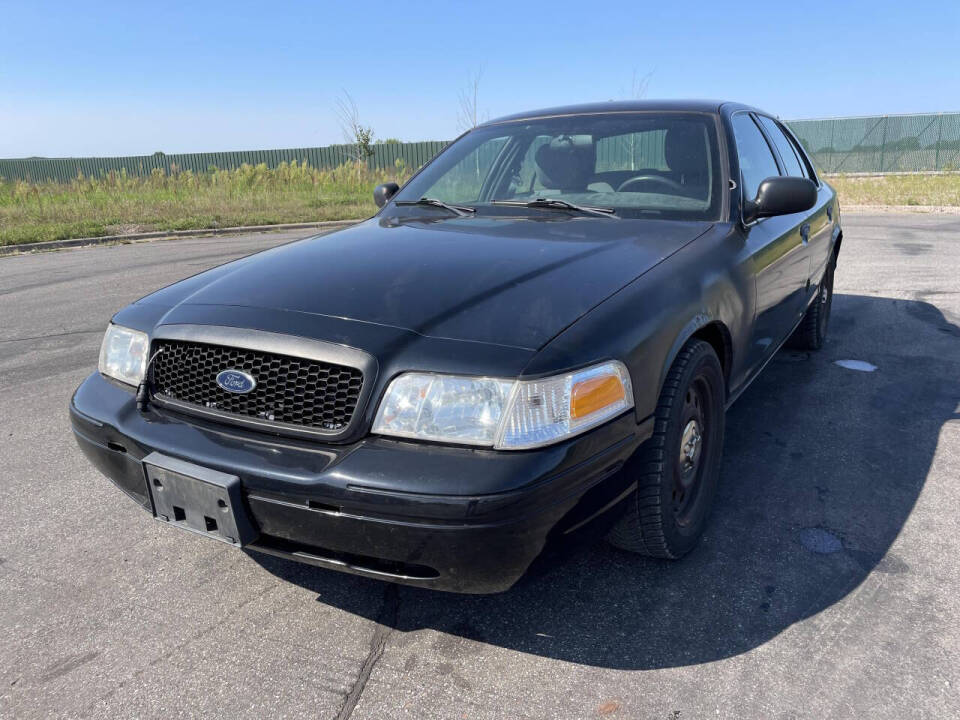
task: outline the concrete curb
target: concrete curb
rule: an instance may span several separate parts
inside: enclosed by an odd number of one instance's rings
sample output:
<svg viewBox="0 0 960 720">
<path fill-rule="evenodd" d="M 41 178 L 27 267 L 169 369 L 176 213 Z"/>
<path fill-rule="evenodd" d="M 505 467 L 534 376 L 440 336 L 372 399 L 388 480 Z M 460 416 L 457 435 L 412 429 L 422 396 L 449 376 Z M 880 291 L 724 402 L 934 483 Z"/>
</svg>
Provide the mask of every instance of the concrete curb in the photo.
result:
<svg viewBox="0 0 960 720">
<path fill-rule="evenodd" d="M 0 246 L 0 256 L 11 255 L 85 246 L 144 240 L 163 239 L 174 239 L 186 237 L 223 235 L 305 229 L 333 229 L 350 226 L 362 221 L 362 218 L 338 221 L 326 221 L 307 223 L 292 223 L 271 225 L 243 226 L 224 228 L 214 228 L 174 231 L 161 231 L 83 238 Z"/>
</svg>

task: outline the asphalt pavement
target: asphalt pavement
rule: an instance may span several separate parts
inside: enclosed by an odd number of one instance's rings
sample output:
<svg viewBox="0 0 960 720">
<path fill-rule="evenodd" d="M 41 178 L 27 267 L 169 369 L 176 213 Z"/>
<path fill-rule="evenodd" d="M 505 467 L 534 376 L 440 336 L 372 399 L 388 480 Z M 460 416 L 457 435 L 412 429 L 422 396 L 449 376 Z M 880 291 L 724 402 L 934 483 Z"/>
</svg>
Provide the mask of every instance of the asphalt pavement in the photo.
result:
<svg viewBox="0 0 960 720">
<path fill-rule="evenodd" d="M 494 597 L 459 596 L 390 585 L 245 552 L 157 523 L 92 468 L 78 450 L 70 431 L 66 405 L 74 388 L 95 368 L 102 333 L 113 311 L 150 291 L 225 261 L 302 236 L 308 232 L 160 241 L 0 258 L 0 718 L 92 717 L 533 718 L 954 718 L 960 710 L 960 216 L 915 214 L 847 215 L 828 344 L 820 353 L 782 352 L 729 412 L 723 469 L 714 513 L 701 547 L 679 563 L 633 557 L 598 541 L 560 549 L 544 559 L 512 591 Z"/>
</svg>

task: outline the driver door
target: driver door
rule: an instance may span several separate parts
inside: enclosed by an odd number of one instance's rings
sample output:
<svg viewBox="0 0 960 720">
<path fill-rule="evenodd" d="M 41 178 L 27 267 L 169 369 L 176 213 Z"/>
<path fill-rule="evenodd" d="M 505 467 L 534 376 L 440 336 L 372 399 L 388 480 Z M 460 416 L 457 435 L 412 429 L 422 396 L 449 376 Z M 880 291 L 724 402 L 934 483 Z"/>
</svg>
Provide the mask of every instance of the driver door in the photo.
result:
<svg viewBox="0 0 960 720">
<path fill-rule="evenodd" d="M 805 288 L 808 280 L 809 262 L 803 228 L 806 213 L 764 218 L 751 223 L 745 230 L 747 249 L 756 282 L 756 309 L 751 344 L 747 354 L 748 372 L 755 371 L 782 345 L 794 328 L 803 312 Z M 760 183 L 768 177 L 784 174 L 774 152 L 752 114 L 741 112 L 733 115 L 732 124 L 736 140 L 741 173 L 740 185 L 742 198 L 749 199 L 755 198 Z"/>
</svg>

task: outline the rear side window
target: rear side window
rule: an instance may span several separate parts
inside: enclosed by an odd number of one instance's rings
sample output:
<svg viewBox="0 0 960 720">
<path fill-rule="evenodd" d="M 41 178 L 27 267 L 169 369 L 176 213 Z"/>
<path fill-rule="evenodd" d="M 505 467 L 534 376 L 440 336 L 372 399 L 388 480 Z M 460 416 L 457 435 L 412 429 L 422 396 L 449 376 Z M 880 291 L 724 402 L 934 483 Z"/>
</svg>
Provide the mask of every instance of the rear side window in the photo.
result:
<svg viewBox="0 0 960 720">
<path fill-rule="evenodd" d="M 804 176 L 819 184 L 812 169 L 812 164 L 810 158 L 799 144 L 796 138 L 788 133 L 785 133 L 793 148 L 797 156 L 800 161 Z"/>
<path fill-rule="evenodd" d="M 763 116 L 759 116 L 760 121 L 773 141 L 778 151 L 783 162 L 788 175 L 798 177 L 805 177 L 805 173 L 793 147 L 777 123 L 769 117 Z"/>
<path fill-rule="evenodd" d="M 750 115 L 746 113 L 736 113 L 731 120 L 735 136 L 740 164 L 743 195 L 745 199 L 752 200 L 756 197 L 760 183 L 768 177 L 779 176 L 780 172 L 768 143 Z"/>
</svg>

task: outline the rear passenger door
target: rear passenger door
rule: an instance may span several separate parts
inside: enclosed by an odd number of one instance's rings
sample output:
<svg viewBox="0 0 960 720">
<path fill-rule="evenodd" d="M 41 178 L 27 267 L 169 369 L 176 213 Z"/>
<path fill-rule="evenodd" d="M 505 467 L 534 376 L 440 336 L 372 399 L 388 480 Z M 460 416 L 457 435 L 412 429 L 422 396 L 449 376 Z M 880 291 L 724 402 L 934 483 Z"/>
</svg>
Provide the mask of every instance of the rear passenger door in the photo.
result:
<svg viewBox="0 0 960 720">
<path fill-rule="evenodd" d="M 800 213 L 760 219 L 745 227 L 747 249 L 756 279 L 756 312 L 754 326 L 746 361 L 748 372 L 755 371 L 786 339 L 800 319 L 810 264 L 801 230 L 806 214 Z M 760 184 L 765 178 L 784 174 L 777 155 L 752 113 L 736 112 L 731 118 L 736 141 L 741 174 L 739 185 L 744 200 L 755 199 Z"/>
</svg>

